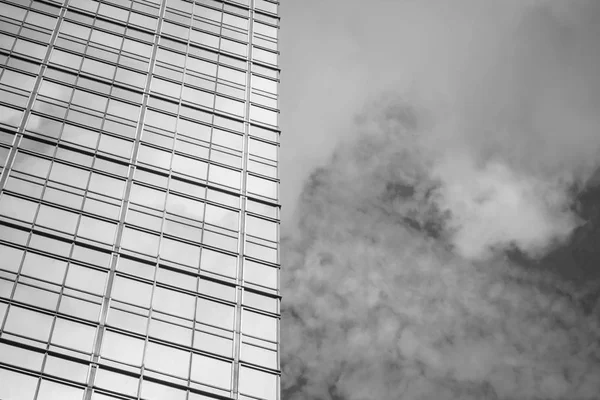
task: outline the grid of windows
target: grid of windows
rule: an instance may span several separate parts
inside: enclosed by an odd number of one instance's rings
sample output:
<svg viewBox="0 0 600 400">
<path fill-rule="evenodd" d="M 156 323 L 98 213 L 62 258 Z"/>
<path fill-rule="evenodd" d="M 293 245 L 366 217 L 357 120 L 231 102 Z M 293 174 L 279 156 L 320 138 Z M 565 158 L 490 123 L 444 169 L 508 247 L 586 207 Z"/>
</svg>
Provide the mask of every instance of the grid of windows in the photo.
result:
<svg viewBox="0 0 600 400">
<path fill-rule="evenodd" d="M 212 399 L 279 400 L 279 345 L 278 62 L 278 3 L 272 0 L 0 0 L 0 383 L 0 398 L 23 400 Z"/>
</svg>

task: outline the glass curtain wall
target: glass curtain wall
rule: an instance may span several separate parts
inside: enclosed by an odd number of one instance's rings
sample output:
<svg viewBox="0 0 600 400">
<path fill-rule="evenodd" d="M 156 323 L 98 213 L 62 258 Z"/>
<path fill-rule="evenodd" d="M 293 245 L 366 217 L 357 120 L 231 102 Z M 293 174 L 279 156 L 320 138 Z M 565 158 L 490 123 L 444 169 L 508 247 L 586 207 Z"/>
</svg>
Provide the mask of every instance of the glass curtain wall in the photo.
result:
<svg viewBox="0 0 600 400">
<path fill-rule="evenodd" d="M 0 0 L 0 398 L 4 400 L 136 400 L 279 399 L 279 327 L 278 78 L 278 3 L 267 0 L 101 0 Z"/>
</svg>

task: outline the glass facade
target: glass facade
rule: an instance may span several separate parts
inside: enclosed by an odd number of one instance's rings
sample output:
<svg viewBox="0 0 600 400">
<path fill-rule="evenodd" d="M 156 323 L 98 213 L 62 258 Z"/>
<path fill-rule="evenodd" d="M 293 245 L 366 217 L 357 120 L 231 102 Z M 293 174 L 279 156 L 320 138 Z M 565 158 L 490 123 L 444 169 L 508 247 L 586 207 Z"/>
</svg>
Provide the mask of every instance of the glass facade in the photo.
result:
<svg viewBox="0 0 600 400">
<path fill-rule="evenodd" d="M 120 399 L 173 400 L 246 399 L 279 400 L 279 327 L 278 78 L 278 3 L 267 0 L 68 0 L 60 1 L 0 0 L 0 398 L 4 400 L 109 400 Z"/>
</svg>

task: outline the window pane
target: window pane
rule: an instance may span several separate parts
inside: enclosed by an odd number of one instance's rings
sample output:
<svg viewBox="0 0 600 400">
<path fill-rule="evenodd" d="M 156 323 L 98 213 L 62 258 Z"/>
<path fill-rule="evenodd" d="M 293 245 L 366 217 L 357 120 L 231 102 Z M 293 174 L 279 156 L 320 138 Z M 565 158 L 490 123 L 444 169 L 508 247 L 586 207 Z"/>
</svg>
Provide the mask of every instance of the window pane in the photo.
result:
<svg viewBox="0 0 600 400">
<path fill-rule="evenodd" d="M 163 385 L 148 381 L 142 381 L 142 398 L 145 400 L 186 400 L 186 392 L 182 390 Z"/>
<path fill-rule="evenodd" d="M 198 221 L 202 221 L 204 216 L 204 203 L 202 202 L 184 197 L 170 193 L 169 193 L 167 197 L 167 206 L 166 208 L 168 212 L 189 218 Z"/>
<path fill-rule="evenodd" d="M 240 185 L 241 173 L 238 171 L 226 168 L 221 167 L 216 165 L 210 165 L 209 180 L 213 182 L 234 188 L 239 189 Z"/>
<path fill-rule="evenodd" d="M 199 248 L 190 244 L 167 238 L 163 238 L 161 242 L 161 247 L 160 256 L 165 259 L 191 266 L 197 268 L 199 256 Z"/>
<path fill-rule="evenodd" d="M 118 393 L 135 397 L 137 395 L 139 378 L 134 378 L 120 373 L 116 373 L 101 368 L 97 370 L 95 378 L 95 386 L 118 392 Z"/>
<path fill-rule="evenodd" d="M 145 367 L 168 374 L 175 375 L 185 379 L 188 375 L 190 353 L 188 352 L 167 346 L 149 342 L 146 351 Z"/>
<path fill-rule="evenodd" d="M 158 320 L 154 318 L 150 321 L 149 335 L 153 337 L 185 346 L 190 346 L 192 335 L 192 329 Z"/>
<path fill-rule="evenodd" d="M 247 190 L 258 195 L 267 197 L 275 199 L 277 198 L 277 182 L 249 175 L 247 179 Z"/>
<path fill-rule="evenodd" d="M 234 307 L 221 303 L 216 302 L 201 298 L 199 298 L 198 301 L 196 313 L 196 318 L 199 322 L 231 330 L 233 329 Z"/>
<path fill-rule="evenodd" d="M 157 256 L 159 241 L 159 236 L 154 235 L 126 227 L 124 230 L 122 240 L 122 247 L 128 249 L 153 256 Z"/>
<path fill-rule="evenodd" d="M 172 167 L 174 172 L 178 172 L 195 178 L 205 180 L 207 172 L 208 166 L 206 162 L 205 162 L 176 154 L 173 157 L 173 163 Z"/>
<path fill-rule="evenodd" d="M 41 371 L 45 354 L 28 350 L 23 348 L 6 344 L 0 343 L 0 353 L 2 356 L 2 361 L 4 363 L 37 371 Z M 1 378 L 0 377 L 0 382 L 3 382 Z M 2 315 L 0 312 L 0 320 Z M 2 393 L 1 388 L 0 389 L 0 393 Z M 4 303 L 0 303 L 1 306 Z"/>
<path fill-rule="evenodd" d="M 83 389 L 65 385 L 57 383 L 51 381 L 43 380 L 41 384 L 37 400 L 81 400 L 83 395 L 84 391 Z"/>
<path fill-rule="evenodd" d="M 203 249 L 202 252 L 201 265 L 201 269 L 232 277 L 236 277 L 237 261 L 236 257 L 222 253 L 207 249 Z"/>
<path fill-rule="evenodd" d="M 191 319 L 194 313 L 194 298 L 190 295 L 159 287 L 156 287 L 153 299 L 153 306 L 155 310 Z"/>
<path fill-rule="evenodd" d="M 33 222 L 37 208 L 37 203 L 4 194 L 0 198 L 0 214 L 12 218 L 31 223 Z"/>
<path fill-rule="evenodd" d="M 52 322 L 52 317 L 36 312 L 18 307 L 12 306 L 6 321 L 5 330 L 9 332 L 22 335 L 31 338 L 47 342 L 50 331 Z"/>
<path fill-rule="evenodd" d="M 27 253 L 23 266 L 22 273 L 29 276 L 55 283 L 60 284 L 62 283 L 66 267 L 66 262 L 52 258 L 32 253 Z"/>
<path fill-rule="evenodd" d="M 232 357 L 232 347 L 233 341 L 230 339 L 224 338 L 220 336 L 198 331 L 196 331 L 194 335 L 194 342 L 193 344 L 194 348 L 227 357 Z"/>
<path fill-rule="evenodd" d="M 254 236 L 273 241 L 277 241 L 278 231 L 278 227 L 276 223 L 266 220 L 258 218 L 251 216 L 247 216 L 246 220 L 247 226 L 246 224 L 247 233 Z"/>
<path fill-rule="evenodd" d="M 20 373 L 0 368 L 0 382 L 3 382 L 0 386 L 0 398 L 14 400 L 33 400 L 37 386 L 37 378 Z"/>
<path fill-rule="evenodd" d="M 269 110 L 264 108 L 251 105 L 250 108 L 250 118 L 253 120 L 270 125 L 277 126 L 277 120 L 278 116 L 277 112 Z"/>
<path fill-rule="evenodd" d="M 34 305 L 41 308 L 53 311 L 55 311 L 58 300 L 58 293 L 45 290 L 22 284 L 18 284 L 14 294 L 14 299 L 29 304 Z M 10 297 L 10 289 L 13 287 L 11 283 L 6 289 L 4 289 L 6 297 Z M 7 281 L 0 281 L 1 283 Z"/>
<path fill-rule="evenodd" d="M 62 378 L 64 378 L 84 384 L 87 382 L 87 378 L 89 366 L 87 363 L 74 362 L 63 358 L 48 355 L 44 368 L 44 373 Z"/>
<path fill-rule="evenodd" d="M 216 359 L 197 354 L 192 354 L 192 363 L 191 378 L 196 381 L 229 389 L 231 386 L 231 363 Z"/>
<path fill-rule="evenodd" d="M 59 318 L 56 321 L 52 339 L 52 343 L 73 349 L 88 353 L 91 353 L 94 341 L 96 329 L 90 326 Z"/>
<path fill-rule="evenodd" d="M 243 343 L 241 349 L 241 359 L 245 361 L 263 366 L 268 368 L 277 369 L 277 352 L 267 349 L 260 347 L 247 344 Z"/>
<path fill-rule="evenodd" d="M 130 197 L 130 201 L 139 204 L 149 207 L 161 210 L 164 206 L 165 196 L 165 192 L 153 189 L 134 183 L 132 187 Z"/>
<path fill-rule="evenodd" d="M 41 205 L 36 220 L 36 225 L 39 225 L 50 228 L 70 234 L 74 234 L 78 219 L 78 215 L 58 208 Z"/>
<path fill-rule="evenodd" d="M 132 279 L 125 278 L 120 276 L 116 276 L 114 282 L 111 295 L 114 299 L 134 304 L 143 307 L 148 308 L 150 304 L 150 299 L 152 292 L 152 286 Z"/>
<path fill-rule="evenodd" d="M 256 370 L 242 366 L 240 369 L 240 373 L 239 388 L 240 392 L 266 400 L 277 400 L 277 376 L 272 374 Z"/>
<path fill-rule="evenodd" d="M 70 287 L 100 295 L 104 293 L 106 278 L 106 273 L 74 264 L 70 264 L 66 281 L 66 285 Z"/>
<path fill-rule="evenodd" d="M 141 365 L 142 354 L 144 346 L 144 341 L 139 339 L 124 335 L 109 331 L 106 331 L 104 335 L 102 346 L 102 356 L 110 358 L 114 360 L 130 364 L 137 365 Z"/>
<path fill-rule="evenodd" d="M 242 330 L 244 334 L 255 336 L 255 337 L 271 341 L 276 341 L 278 335 L 277 322 L 276 318 L 253 312 L 247 310 L 243 310 L 242 317 L 243 317 L 242 324 Z"/>
<path fill-rule="evenodd" d="M 78 233 L 79 236 L 107 244 L 112 244 L 114 240 L 116 225 L 108 222 L 85 216 L 82 216 L 80 222 Z"/>
<path fill-rule="evenodd" d="M 205 206 L 206 208 L 205 222 L 222 227 L 233 230 L 238 230 L 239 222 L 239 214 L 238 212 L 209 204 Z"/>
</svg>

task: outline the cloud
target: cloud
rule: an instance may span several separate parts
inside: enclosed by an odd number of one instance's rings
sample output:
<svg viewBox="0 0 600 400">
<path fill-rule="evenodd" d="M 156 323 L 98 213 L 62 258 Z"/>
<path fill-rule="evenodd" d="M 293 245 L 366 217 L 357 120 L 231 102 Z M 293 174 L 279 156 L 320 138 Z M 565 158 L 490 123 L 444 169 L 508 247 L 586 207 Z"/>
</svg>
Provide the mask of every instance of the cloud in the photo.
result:
<svg viewBox="0 0 600 400">
<path fill-rule="evenodd" d="M 568 285 L 545 271 L 527 270 L 511 263 L 504 252 L 516 249 L 535 259 L 564 244 L 582 221 L 577 214 L 574 195 L 591 183 L 600 159 L 600 121 L 593 111 L 600 103 L 600 79 L 595 67 L 600 59 L 600 31 L 594 21 L 600 14 L 596 2 L 576 1 L 567 8 L 551 2 L 445 2 L 404 2 L 396 9 L 399 22 L 412 22 L 396 47 L 427 33 L 429 42 L 407 49 L 406 63 L 396 63 L 399 75 L 413 75 L 370 103 L 354 122 L 354 130 L 339 144 L 329 163 L 314 171 L 306 183 L 299 204 L 296 225 L 283 242 L 283 386 L 285 399 L 534 399 L 594 399 L 600 390 L 600 349 L 598 345 L 600 303 L 589 300 L 600 288 Z"/>
<path fill-rule="evenodd" d="M 600 321 L 595 314 L 582 311 L 580 292 L 541 274 L 526 273 L 502 260 L 472 261 L 456 255 L 445 239 L 443 214 L 430 199 L 440 182 L 424 177 L 428 163 L 415 152 L 403 149 L 414 125 L 402 128 L 402 121 L 397 121 L 393 130 L 381 129 L 377 135 L 371 131 L 360 140 L 340 148 L 329 165 L 313 174 L 304 191 L 298 230 L 284 240 L 283 280 L 284 314 L 282 327 L 284 399 L 333 399 L 534 398 L 539 395 L 548 398 L 594 398 L 600 387 L 595 378 L 600 371 L 600 350 L 596 342 L 600 329 Z M 405 110 L 401 115 L 413 115 L 413 111 Z"/>
</svg>

